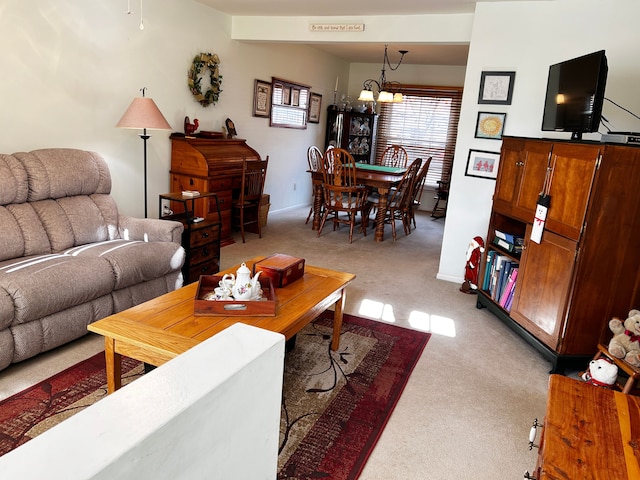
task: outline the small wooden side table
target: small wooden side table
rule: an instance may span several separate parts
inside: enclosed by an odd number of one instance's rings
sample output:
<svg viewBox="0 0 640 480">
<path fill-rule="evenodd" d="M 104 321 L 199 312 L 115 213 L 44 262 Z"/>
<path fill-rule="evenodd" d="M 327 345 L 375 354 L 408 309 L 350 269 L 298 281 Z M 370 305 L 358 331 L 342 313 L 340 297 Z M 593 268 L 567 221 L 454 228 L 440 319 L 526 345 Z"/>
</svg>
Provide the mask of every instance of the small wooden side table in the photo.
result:
<svg viewBox="0 0 640 480">
<path fill-rule="evenodd" d="M 182 239 L 182 245 L 186 253 L 185 262 L 182 271 L 185 285 L 199 280 L 200 275 L 211 275 L 219 272 L 220 266 L 220 242 L 222 225 L 219 219 L 221 218 L 217 194 L 212 192 L 203 192 L 195 196 L 182 195 L 183 192 L 159 194 L 159 219 L 182 221 L 184 228 Z M 211 220 L 211 216 L 200 221 L 195 217 L 195 202 L 206 198 L 210 199 L 209 210 L 214 204 L 217 211 L 217 220 Z M 163 216 L 163 200 L 169 200 L 175 213 Z"/>
<path fill-rule="evenodd" d="M 535 473 L 528 477 L 539 480 L 564 479 L 620 480 L 640 478 L 640 398 L 559 375 L 550 375 L 548 401 L 544 427 L 540 440 L 539 455 Z"/>
</svg>

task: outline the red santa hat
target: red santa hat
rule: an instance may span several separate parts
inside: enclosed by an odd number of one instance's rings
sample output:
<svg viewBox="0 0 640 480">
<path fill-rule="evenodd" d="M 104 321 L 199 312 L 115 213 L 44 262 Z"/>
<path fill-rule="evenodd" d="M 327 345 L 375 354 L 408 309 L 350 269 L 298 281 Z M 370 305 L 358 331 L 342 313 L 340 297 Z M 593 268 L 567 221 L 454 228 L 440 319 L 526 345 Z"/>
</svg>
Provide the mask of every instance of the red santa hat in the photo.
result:
<svg viewBox="0 0 640 480">
<path fill-rule="evenodd" d="M 484 240 L 479 236 L 477 236 L 473 238 L 473 241 L 482 249 L 480 250 L 484 250 Z"/>
</svg>

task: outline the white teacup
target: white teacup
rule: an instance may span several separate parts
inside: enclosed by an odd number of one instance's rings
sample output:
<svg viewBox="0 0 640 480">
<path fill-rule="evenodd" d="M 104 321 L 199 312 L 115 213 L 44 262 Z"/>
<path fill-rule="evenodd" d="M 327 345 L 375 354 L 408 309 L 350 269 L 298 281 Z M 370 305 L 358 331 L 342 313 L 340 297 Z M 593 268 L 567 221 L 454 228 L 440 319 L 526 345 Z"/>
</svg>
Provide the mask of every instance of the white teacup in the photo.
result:
<svg viewBox="0 0 640 480">
<path fill-rule="evenodd" d="M 219 287 L 227 289 L 230 292 L 235 283 L 235 276 L 232 274 L 225 274 L 222 279 L 219 283 Z"/>
<path fill-rule="evenodd" d="M 217 287 L 214 289 L 215 299 L 216 300 L 229 300 L 231 296 L 231 291 L 225 287 Z"/>
</svg>

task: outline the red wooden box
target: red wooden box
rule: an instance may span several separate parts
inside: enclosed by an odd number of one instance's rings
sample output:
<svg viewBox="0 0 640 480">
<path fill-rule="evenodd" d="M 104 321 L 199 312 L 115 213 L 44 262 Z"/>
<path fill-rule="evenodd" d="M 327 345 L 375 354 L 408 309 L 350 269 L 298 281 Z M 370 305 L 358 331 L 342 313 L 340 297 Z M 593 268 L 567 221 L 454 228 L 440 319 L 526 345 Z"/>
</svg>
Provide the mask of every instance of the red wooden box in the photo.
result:
<svg viewBox="0 0 640 480">
<path fill-rule="evenodd" d="M 254 276 L 258 271 L 262 271 L 260 278 L 270 278 L 275 288 L 281 288 L 301 278 L 304 274 L 304 268 L 305 260 L 303 259 L 283 254 L 275 254 L 255 263 L 253 267 Z"/>
<path fill-rule="evenodd" d="M 263 292 L 263 298 L 259 300 L 204 300 L 206 294 L 212 292 L 218 285 L 223 276 L 205 275 L 200 276 L 197 292 L 194 301 L 194 316 L 275 316 L 276 306 L 276 298 L 272 282 L 269 278 L 259 279 Z"/>
</svg>

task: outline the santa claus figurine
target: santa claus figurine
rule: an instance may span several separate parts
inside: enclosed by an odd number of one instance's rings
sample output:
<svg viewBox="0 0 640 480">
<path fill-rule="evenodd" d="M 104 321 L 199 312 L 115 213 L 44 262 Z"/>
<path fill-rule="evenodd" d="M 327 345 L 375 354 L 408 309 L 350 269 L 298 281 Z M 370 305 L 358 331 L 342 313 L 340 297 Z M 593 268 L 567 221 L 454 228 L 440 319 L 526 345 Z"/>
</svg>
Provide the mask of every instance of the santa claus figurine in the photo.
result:
<svg viewBox="0 0 640 480">
<path fill-rule="evenodd" d="M 475 236 L 469 245 L 466 256 L 465 279 L 460 289 L 463 293 L 473 294 L 477 293 L 479 271 L 482 254 L 484 251 L 484 240 L 479 236 Z"/>
</svg>

